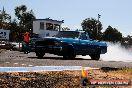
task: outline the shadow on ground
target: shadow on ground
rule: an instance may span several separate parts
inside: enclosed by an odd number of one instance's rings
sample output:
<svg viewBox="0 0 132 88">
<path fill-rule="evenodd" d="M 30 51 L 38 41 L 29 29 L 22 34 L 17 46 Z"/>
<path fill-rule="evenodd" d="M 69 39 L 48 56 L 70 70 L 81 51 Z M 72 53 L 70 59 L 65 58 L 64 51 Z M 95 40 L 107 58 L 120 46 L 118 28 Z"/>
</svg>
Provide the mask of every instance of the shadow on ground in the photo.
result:
<svg viewBox="0 0 132 88">
<path fill-rule="evenodd" d="M 67 59 L 62 57 L 48 57 L 46 56 L 42 58 L 33 57 L 29 57 L 27 58 L 34 59 L 48 59 L 61 60 L 92 60 L 90 59 L 79 58 L 75 58 L 69 59 L 71 58 Z"/>
</svg>

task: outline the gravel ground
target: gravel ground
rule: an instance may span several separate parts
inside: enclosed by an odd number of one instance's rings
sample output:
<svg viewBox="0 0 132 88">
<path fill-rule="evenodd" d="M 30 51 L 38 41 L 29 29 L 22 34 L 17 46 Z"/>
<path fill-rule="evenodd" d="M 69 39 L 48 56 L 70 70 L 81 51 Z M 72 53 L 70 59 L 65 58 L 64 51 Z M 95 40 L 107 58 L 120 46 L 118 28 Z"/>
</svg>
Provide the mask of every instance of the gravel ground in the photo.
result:
<svg viewBox="0 0 132 88">
<path fill-rule="evenodd" d="M 79 66 L 94 67 L 100 68 L 103 67 L 119 67 L 117 68 L 127 67 L 132 68 L 132 62 L 128 62 L 112 61 L 105 61 L 99 60 L 100 61 L 91 60 L 89 57 L 88 59 L 80 58 L 78 57 L 73 60 L 68 60 L 64 59 L 60 56 L 56 56 L 51 54 L 47 54 L 42 58 L 44 59 L 37 59 L 37 58 L 34 52 L 32 52 L 28 54 L 24 54 L 23 52 L 16 51 L 12 51 L 6 50 L 8 51 L 2 51 L 0 54 L 0 67 L 19 67 L 17 66 L 23 67 L 38 66 Z"/>
<path fill-rule="evenodd" d="M 39 72 L 0 72 L 0 88 L 88 88 L 90 87 L 86 87 L 82 86 L 80 80 L 81 82 L 82 78 L 81 71 L 53 71 L 55 72 L 49 71 L 51 72 L 46 71 L 43 71 Z M 16 51 L 2 50 L 2 51 L 0 54 L 0 67 L 19 67 L 17 66 L 23 67 L 42 66 L 78 66 L 97 67 L 99 68 L 104 67 L 120 67 L 118 68 L 127 67 L 132 68 L 132 63 L 130 62 L 109 61 L 98 61 L 90 60 L 90 58 L 87 59 L 87 60 L 83 58 L 78 58 L 78 57 L 74 60 L 65 60 L 61 57 L 55 56 L 56 55 L 46 54 L 46 56 L 42 59 L 37 59 L 37 58 L 33 52 L 28 54 L 24 54 L 23 52 Z M 115 70 L 120 70 L 114 68 L 115 71 L 109 70 L 112 68 L 102 68 L 102 70 L 88 70 L 88 78 L 93 79 L 127 79 L 131 81 L 132 81 L 132 70 L 128 70 L 118 71 L 118 72 Z M 128 86 L 124 86 L 104 87 L 103 86 L 91 87 L 90 88 L 132 88 L 132 86 L 130 85 Z"/>
<path fill-rule="evenodd" d="M 80 86 L 81 86 L 79 82 L 80 81 L 76 79 L 81 78 L 78 76 L 74 76 L 63 72 L 50 72 L 34 73 L 19 73 L 15 72 L 17 73 L 0 73 L 0 88 L 74 88 L 72 87 L 77 88 Z"/>
<path fill-rule="evenodd" d="M 119 86 L 111 86 L 113 85 L 105 86 L 92 86 L 90 87 L 82 86 L 81 81 L 83 77 L 81 75 L 81 71 L 63 71 L 59 72 L 24 72 L 20 72 L 4 73 L 0 73 L 0 88 L 132 88 L 132 86 L 131 85 Z M 93 71 L 88 71 L 88 75 L 87 78 L 95 80 L 94 79 L 98 80 L 101 79 L 107 80 L 110 79 L 116 80 L 119 79 L 126 79 L 130 81 L 132 81 L 132 75 L 129 74 L 132 74 L 128 72 L 126 73 L 125 71 L 125 76 L 122 72 L 118 73 L 118 71 L 106 72 L 105 72 L 102 70 L 91 70 Z"/>
</svg>

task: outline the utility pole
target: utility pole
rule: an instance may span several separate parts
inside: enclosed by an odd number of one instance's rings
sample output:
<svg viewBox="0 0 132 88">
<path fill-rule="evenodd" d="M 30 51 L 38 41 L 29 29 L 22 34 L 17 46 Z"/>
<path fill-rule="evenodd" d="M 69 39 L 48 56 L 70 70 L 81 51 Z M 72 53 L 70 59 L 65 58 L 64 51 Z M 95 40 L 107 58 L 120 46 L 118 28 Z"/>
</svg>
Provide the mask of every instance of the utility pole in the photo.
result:
<svg viewBox="0 0 132 88">
<path fill-rule="evenodd" d="M 99 24 L 99 19 L 101 16 L 102 15 L 98 14 L 97 26 L 97 38 L 98 40 L 98 36 Z"/>
</svg>

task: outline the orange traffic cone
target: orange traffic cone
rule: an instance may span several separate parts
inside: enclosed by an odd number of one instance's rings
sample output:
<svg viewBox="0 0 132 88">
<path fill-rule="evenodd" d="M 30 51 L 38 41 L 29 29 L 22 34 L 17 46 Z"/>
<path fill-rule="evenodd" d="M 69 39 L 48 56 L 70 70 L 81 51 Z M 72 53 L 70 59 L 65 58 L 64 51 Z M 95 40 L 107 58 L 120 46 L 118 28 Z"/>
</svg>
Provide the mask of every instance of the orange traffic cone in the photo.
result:
<svg viewBox="0 0 132 88">
<path fill-rule="evenodd" d="M 84 67 L 82 67 L 82 77 L 88 77 L 88 71 L 84 70 Z"/>
</svg>

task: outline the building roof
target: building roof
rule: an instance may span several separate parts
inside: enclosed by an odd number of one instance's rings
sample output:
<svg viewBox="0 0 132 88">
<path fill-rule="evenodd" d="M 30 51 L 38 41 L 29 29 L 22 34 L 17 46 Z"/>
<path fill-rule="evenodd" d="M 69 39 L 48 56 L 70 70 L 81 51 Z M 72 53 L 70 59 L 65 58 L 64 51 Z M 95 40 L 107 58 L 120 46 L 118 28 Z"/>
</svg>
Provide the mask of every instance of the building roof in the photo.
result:
<svg viewBox="0 0 132 88">
<path fill-rule="evenodd" d="M 33 21 L 40 21 L 38 20 L 45 21 L 52 21 L 57 22 L 64 23 L 64 20 L 60 21 L 59 20 L 55 20 L 48 18 L 44 18 L 46 19 L 36 19 Z"/>
</svg>

